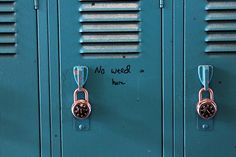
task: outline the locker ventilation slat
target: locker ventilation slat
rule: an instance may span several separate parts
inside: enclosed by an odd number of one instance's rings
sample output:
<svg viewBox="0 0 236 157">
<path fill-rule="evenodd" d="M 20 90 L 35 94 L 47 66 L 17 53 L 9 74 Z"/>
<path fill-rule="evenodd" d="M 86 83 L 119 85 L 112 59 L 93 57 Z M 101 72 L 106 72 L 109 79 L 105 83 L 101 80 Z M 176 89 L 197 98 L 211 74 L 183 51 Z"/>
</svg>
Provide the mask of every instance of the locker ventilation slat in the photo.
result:
<svg viewBox="0 0 236 157">
<path fill-rule="evenodd" d="M 0 0 L 0 54 L 15 54 L 16 52 L 16 29 L 15 4 L 15 0 Z"/>
<path fill-rule="evenodd" d="M 120 0 L 80 0 L 80 5 L 79 9 L 80 19 L 79 18 L 80 26 L 80 39 L 79 41 L 81 45 L 80 53 L 83 54 L 127 54 L 131 53 L 132 54 L 140 52 L 140 7 L 139 0 L 128 0 L 124 1 Z"/>
<path fill-rule="evenodd" d="M 210 53 L 236 53 L 236 1 L 230 0 L 208 0 L 208 3 L 205 9 L 207 11 L 207 15 L 205 19 L 207 22 L 207 26 L 205 29 L 206 33 L 207 31 L 207 37 L 206 35 L 205 42 L 207 43 L 207 47 L 205 51 L 205 52 Z"/>
</svg>

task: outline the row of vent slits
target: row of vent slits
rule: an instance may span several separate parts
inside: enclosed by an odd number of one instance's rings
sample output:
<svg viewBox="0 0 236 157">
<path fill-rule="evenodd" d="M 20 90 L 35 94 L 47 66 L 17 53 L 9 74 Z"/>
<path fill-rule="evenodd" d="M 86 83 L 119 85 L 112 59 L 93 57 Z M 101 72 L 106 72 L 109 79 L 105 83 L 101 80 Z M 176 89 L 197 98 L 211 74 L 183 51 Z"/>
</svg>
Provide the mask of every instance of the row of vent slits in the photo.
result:
<svg viewBox="0 0 236 157">
<path fill-rule="evenodd" d="M 138 0 L 129 0 L 125 1 L 117 0 L 80 0 L 80 6 L 79 10 L 80 18 L 80 42 L 81 46 L 80 53 L 83 54 L 120 54 L 139 53 L 140 51 L 140 5 Z"/>
<path fill-rule="evenodd" d="M 15 54 L 16 52 L 16 26 L 15 7 L 15 0 L 0 0 L 0 54 Z"/>
<path fill-rule="evenodd" d="M 206 52 L 215 53 L 219 52 L 222 53 L 236 53 L 236 1 L 228 0 L 208 0 L 208 4 L 206 8 L 207 13 L 206 20 L 208 24 L 206 28 L 207 36 L 205 40 L 207 44 Z"/>
</svg>

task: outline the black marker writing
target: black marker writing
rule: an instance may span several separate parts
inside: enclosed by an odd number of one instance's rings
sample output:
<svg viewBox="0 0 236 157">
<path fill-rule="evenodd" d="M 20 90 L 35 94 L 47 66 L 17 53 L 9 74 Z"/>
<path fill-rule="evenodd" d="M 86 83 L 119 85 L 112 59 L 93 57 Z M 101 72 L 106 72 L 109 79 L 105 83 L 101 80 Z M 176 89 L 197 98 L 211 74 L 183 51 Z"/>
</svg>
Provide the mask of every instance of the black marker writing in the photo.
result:
<svg viewBox="0 0 236 157">
<path fill-rule="evenodd" d="M 127 84 L 121 81 L 115 81 L 113 78 L 112 80 L 112 85 L 118 86 L 119 85 L 124 85 Z"/>
<path fill-rule="evenodd" d="M 97 67 L 96 66 L 95 73 L 101 74 L 105 74 L 105 69 L 101 66 Z"/>
<path fill-rule="evenodd" d="M 124 68 L 112 68 L 111 71 L 112 74 L 126 74 L 131 73 L 131 65 L 128 65 Z"/>
</svg>

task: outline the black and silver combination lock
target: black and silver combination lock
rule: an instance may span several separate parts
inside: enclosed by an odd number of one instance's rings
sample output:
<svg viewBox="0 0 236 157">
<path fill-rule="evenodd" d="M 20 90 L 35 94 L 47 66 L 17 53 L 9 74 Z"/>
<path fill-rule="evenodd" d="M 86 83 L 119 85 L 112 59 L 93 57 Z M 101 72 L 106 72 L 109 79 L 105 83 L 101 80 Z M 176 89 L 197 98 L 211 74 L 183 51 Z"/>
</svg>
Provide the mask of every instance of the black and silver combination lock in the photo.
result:
<svg viewBox="0 0 236 157">
<path fill-rule="evenodd" d="M 71 111 L 74 117 L 81 120 L 87 119 L 90 116 L 91 112 L 91 106 L 89 102 L 88 93 L 88 91 L 86 89 L 82 88 L 81 90 L 77 89 L 74 92 L 74 103 L 72 104 Z M 79 92 L 83 92 L 84 94 L 84 99 L 78 99 L 77 97 Z"/>
<path fill-rule="evenodd" d="M 217 106 L 214 100 L 214 94 L 213 90 L 209 88 L 206 91 L 203 87 L 199 92 L 199 100 L 196 107 L 197 112 L 200 117 L 206 120 L 213 118 L 216 115 L 217 111 Z M 208 91 L 210 95 L 210 98 L 203 98 L 203 92 L 205 92 Z"/>
</svg>

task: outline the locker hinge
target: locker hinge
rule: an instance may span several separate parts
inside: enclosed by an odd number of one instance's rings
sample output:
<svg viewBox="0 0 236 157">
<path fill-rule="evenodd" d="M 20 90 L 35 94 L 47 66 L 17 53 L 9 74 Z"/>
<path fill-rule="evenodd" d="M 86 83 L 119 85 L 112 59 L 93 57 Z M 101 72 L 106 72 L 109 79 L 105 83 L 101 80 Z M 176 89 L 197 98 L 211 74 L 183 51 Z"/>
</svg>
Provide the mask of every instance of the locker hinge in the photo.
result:
<svg viewBox="0 0 236 157">
<path fill-rule="evenodd" d="M 37 10 L 39 9 L 39 0 L 34 0 L 34 9 Z"/>
<path fill-rule="evenodd" d="M 159 0 L 161 10 L 163 7 L 164 9 L 164 0 Z"/>
</svg>

